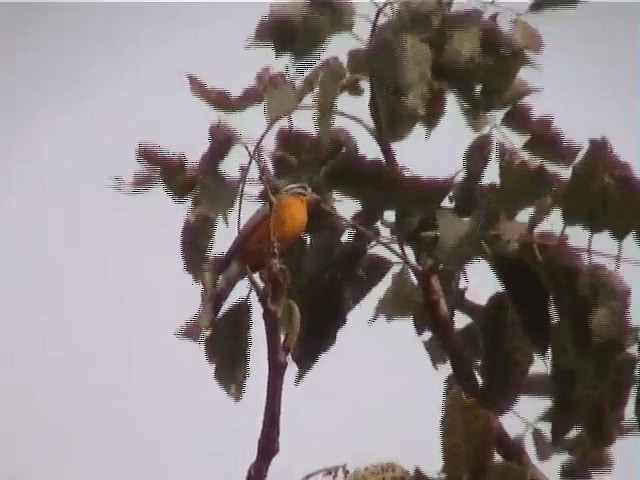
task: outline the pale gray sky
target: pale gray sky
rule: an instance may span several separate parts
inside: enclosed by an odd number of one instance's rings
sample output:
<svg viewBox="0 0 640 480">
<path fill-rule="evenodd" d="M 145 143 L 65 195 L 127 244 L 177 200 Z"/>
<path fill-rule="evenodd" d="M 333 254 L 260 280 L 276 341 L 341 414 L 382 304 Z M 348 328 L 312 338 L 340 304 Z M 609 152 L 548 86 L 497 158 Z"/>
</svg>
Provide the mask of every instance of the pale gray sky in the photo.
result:
<svg viewBox="0 0 640 480">
<path fill-rule="evenodd" d="M 197 309 L 199 292 L 180 266 L 179 235 L 186 206 L 173 204 L 161 189 L 138 197 L 121 196 L 106 188 L 109 175 L 129 175 L 135 167 L 134 150 L 139 140 L 153 141 L 197 159 L 207 145 L 207 126 L 219 116 L 190 95 L 183 74 L 191 71 L 208 83 L 239 92 L 262 66 L 277 64 L 269 50 L 242 49 L 260 15 L 267 11 L 267 3 L 146 4 L 0 4 L 0 211 L 3 221 L 0 303 L 3 333 L 0 337 L 0 480 L 171 479 L 242 478 L 254 455 L 261 422 L 266 375 L 263 329 L 254 329 L 250 375 L 244 400 L 236 405 L 218 387 L 199 347 L 173 338 L 174 328 Z M 434 372 L 409 322 L 367 324 L 376 300 L 388 283 L 388 278 L 354 311 L 332 350 L 319 362 L 299 388 L 292 385 L 295 367 L 288 369 L 284 398 L 280 453 L 272 465 L 270 479 L 290 480 L 323 466 L 344 462 L 354 466 L 385 460 L 432 468 L 440 466 L 439 423 L 444 371 Z M 533 18 L 547 39 L 541 72 L 527 76 L 546 90 L 531 98 L 538 113 L 552 113 L 561 127 L 579 142 L 606 133 L 621 156 L 638 169 L 638 5 L 602 2 Z M 471 137 L 454 108 L 426 143 L 417 135 L 397 146 L 399 160 L 419 173 L 435 176 L 454 172 Z M 637 478 L 638 439 L 619 442 L 615 478 Z M 264 124 L 260 109 L 230 119 L 245 135 L 256 136 Z M 476 299 L 485 300 L 497 284 L 476 268 L 471 291 Z M 355 41 L 345 35 L 331 43 L 328 53 L 340 54 Z M 235 229 L 219 231 L 215 251 L 225 250 Z M 342 104 L 367 118 L 366 98 Z M 532 419 L 543 404 L 533 401 L 516 409 Z M 378 156 L 373 144 L 354 127 L 366 153 Z M 230 170 L 244 157 L 237 148 L 226 164 Z M 637 247 L 626 241 L 624 254 L 640 258 Z M 603 235 L 594 242 L 598 248 L 615 251 Z M 521 425 L 508 414 L 504 422 L 515 432 Z M 638 268 L 624 266 L 624 275 L 637 278 Z M 297 124 L 311 127 L 310 115 L 302 114 Z M 637 293 L 632 304 L 637 319 L 640 308 Z M 558 461 L 544 469 L 554 478 Z"/>
</svg>

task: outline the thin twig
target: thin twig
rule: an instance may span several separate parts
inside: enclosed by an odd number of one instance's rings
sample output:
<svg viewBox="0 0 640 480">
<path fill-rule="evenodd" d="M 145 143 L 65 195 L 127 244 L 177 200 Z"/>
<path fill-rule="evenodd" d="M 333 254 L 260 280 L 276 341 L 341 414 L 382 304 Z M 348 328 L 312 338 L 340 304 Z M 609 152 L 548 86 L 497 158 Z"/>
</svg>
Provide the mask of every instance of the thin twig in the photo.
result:
<svg viewBox="0 0 640 480">
<path fill-rule="evenodd" d="M 366 236 L 372 241 L 376 242 L 396 257 L 401 260 L 402 263 L 417 274 L 421 269 L 416 263 L 411 261 L 407 256 L 393 247 L 390 242 L 381 239 L 364 227 L 355 222 L 340 215 L 336 210 L 325 205 L 322 205 L 322 208 L 329 213 L 337 217 L 344 226 L 356 229 L 358 231 Z"/>
<path fill-rule="evenodd" d="M 336 465 L 319 469 L 308 474 L 301 478 L 300 480 L 310 480 L 315 476 L 322 473 L 327 474 L 335 475 L 338 471 L 342 470 L 344 472 L 346 469 L 346 464 L 339 464 L 341 465 Z"/>
<path fill-rule="evenodd" d="M 375 140 L 376 135 L 375 130 L 371 125 L 367 124 L 364 120 L 357 116 L 341 110 L 337 109 L 334 112 L 336 116 L 343 117 L 348 119 L 359 125 Z M 303 111 L 310 110 L 316 110 L 317 106 L 305 104 L 300 106 L 296 109 Z"/>
</svg>

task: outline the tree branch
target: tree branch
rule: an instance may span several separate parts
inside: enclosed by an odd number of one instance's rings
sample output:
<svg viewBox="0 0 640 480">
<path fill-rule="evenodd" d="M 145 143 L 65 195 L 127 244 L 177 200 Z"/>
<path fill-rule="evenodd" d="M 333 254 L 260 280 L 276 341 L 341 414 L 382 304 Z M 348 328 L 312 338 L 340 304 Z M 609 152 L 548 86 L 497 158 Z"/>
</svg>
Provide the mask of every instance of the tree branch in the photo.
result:
<svg viewBox="0 0 640 480">
<path fill-rule="evenodd" d="M 450 360 L 454 376 L 457 382 L 463 390 L 465 394 L 475 399 L 479 405 L 491 411 L 489 404 L 479 384 L 474 372 L 472 362 L 459 343 L 450 317 L 443 290 L 433 264 L 420 271 L 418 279 L 423 294 L 425 307 L 430 315 L 431 321 L 429 328 L 447 353 Z M 498 417 L 494 415 L 495 428 L 497 433 L 497 451 L 507 461 L 515 463 L 527 469 L 530 473 L 530 477 L 539 480 L 546 479 L 545 475 L 535 466 L 524 448 L 512 439 L 501 423 Z"/>
<path fill-rule="evenodd" d="M 255 281 L 252 282 L 263 308 L 263 317 L 267 344 L 268 366 L 267 388 L 262 427 L 258 443 L 256 456 L 247 473 L 246 480 L 263 480 L 267 478 L 268 470 L 272 461 L 279 452 L 280 419 L 284 378 L 287 366 L 288 347 L 282 343 L 280 336 L 279 317 L 280 307 L 285 297 L 288 280 L 288 274 L 285 268 L 274 257 L 269 264 L 267 271 L 267 288 L 261 289 Z"/>
</svg>

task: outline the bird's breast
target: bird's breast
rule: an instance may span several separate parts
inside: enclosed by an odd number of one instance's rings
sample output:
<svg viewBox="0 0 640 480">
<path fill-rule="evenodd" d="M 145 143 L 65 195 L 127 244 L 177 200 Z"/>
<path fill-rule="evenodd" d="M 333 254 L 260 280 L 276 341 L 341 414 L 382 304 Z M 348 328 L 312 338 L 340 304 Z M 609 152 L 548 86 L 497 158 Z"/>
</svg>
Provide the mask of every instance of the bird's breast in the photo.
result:
<svg viewBox="0 0 640 480">
<path fill-rule="evenodd" d="M 258 271 L 265 267 L 269 254 L 271 243 L 271 230 L 278 244 L 279 250 L 282 254 L 296 242 L 305 231 L 307 222 L 307 207 L 305 198 L 297 195 L 292 195 L 278 198 L 277 197 L 273 210 L 258 227 L 243 247 L 240 255 L 245 264 L 253 271 Z"/>
</svg>

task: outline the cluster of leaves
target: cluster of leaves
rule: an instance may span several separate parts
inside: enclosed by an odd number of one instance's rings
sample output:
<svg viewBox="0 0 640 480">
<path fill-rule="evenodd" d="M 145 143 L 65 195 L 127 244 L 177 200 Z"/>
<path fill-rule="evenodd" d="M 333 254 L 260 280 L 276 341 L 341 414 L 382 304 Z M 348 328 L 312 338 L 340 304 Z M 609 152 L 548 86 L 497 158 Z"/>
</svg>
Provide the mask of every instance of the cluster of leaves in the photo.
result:
<svg viewBox="0 0 640 480">
<path fill-rule="evenodd" d="M 287 295 L 299 310 L 301 323 L 292 355 L 298 367 L 298 381 L 334 343 L 351 310 L 389 273 L 393 261 L 368 250 L 382 241 L 379 228 L 384 212 L 392 211 L 395 219 L 388 224 L 397 244 L 411 250 L 421 267 L 435 261 L 451 323 L 459 311 L 473 320 L 456 331 L 457 340 L 477 368 L 482 380 L 482 404 L 465 395 L 452 378 L 448 384 L 442 422 L 443 471 L 452 478 L 483 474 L 489 478 L 527 478 L 527 472 L 509 463 L 493 463 L 497 431 L 496 416 L 509 410 L 524 393 L 548 397 L 552 406 L 538 423 L 550 423 L 550 440 L 538 425 L 531 431 L 540 460 L 562 451 L 572 454 L 562 474 L 584 476 L 594 469 L 608 467 L 606 450 L 625 429 L 621 427 L 633 382 L 636 357 L 627 351 L 635 342 L 629 316 L 629 288 L 613 271 L 585 262 L 562 237 L 534 232 L 538 224 L 556 207 L 567 225 L 579 225 L 592 232 L 608 231 L 620 242 L 631 233 L 640 241 L 640 181 L 605 138 L 592 139 L 578 162 L 582 146 L 568 139 L 549 117 L 538 117 L 521 99 L 536 91 L 517 75 L 544 48 L 543 38 L 523 17 L 511 18 L 509 30 L 502 29 L 498 16 L 477 8 L 455 10 L 448 1 L 400 2 L 388 19 L 374 28 L 368 45 L 348 51 L 345 62 L 334 56 L 317 62 L 297 85 L 281 73 L 262 69 L 238 97 L 188 75 L 191 93 L 219 112 L 232 113 L 263 104 L 268 130 L 300 108 L 305 97 L 314 94 L 315 133 L 284 126 L 276 131 L 274 150 L 265 163 L 264 179 L 277 184 L 306 181 L 328 201 L 337 192 L 358 202 L 362 208 L 350 221 L 369 231 L 355 229 L 324 209 L 311 216 L 306 233 L 283 257 L 292 279 Z M 185 270 L 204 288 L 212 261 L 210 253 L 218 220 L 225 221 L 237 198 L 241 180 L 223 177 L 220 166 L 240 137 L 227 123 L 217 122 L 209 128 L 210 145 L 196 164 L 189 164 L 184 156 L 144 144 L 137 149 L 143 168 L 128 185 L 120 180 L 119 186 L 135 193 L 161 183 L 176 202 L 192 202 L 182 229 L 181 246 Z M 340 94 L 362 95 L 364 79 L 369 81 L 372 135 L 385 142 L 401 141 L 420 123 L 429 131 L 436 128 L 452 95 L 460 104 L 471 127 L 481 131 L 464 153 L 462 180 L 430 179 L 400 173 L 383 151 L 384 161 L 362 155 L 353 136 L 345 129 L 332 127 Z M 255 29 L 254 44 L 271 46 L 277 55 L 288 54 L 296 61 L 311 59 L 334 34 L 352 31 L 355 15 L 353 5 L 337 1 L 310 1 L 273 5 Z M 215 365 L 215 378 L 233 399 L 241 399 L 248 369 L 251 306 L 246 299 L 226 309 L 204 347 L 209 361 Z M 379 301 L 371 320 L 411 318 L 417 335 L 423 335 L 432 325 L 422 294 L 406 264 L 391 276 L 391 285 Z M 504 288 L 483 305 L 476 305 L 465 298 L 458 284 L 465 266 L 481 257 L 489 263 Z M 435 368 L 449 360 L 434 336 L 423 342 Z M 534 355 L 551 355 L 551 374 L 531 371 Z M 485 171 L 492 160 L 499 163 L 499 181 L 483 185 Z M 506 141 L 505 128 L 528 137 L 521 150 Z M 536 0 L 530 6 L 530 12 L 575 2 Z M 486 129 L 489 117 L 505 109 L 500 125 Z M 523 209 L 534 207 L 527 222 L 514 220 Z M 448 194 L 455 203 L 452 209 L 440 208 Z M 403 470 L 401 478 L 429 478 Z M 575 426 L 581 433 L 568 437 Z M 550 169 L 565 169 L 566 176 Z"/>
</svg>

